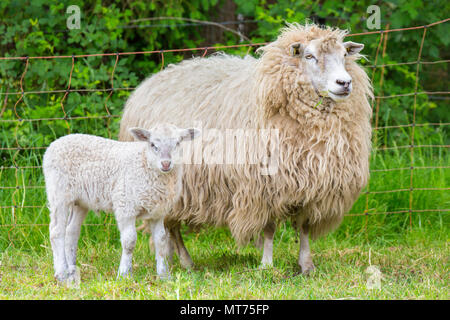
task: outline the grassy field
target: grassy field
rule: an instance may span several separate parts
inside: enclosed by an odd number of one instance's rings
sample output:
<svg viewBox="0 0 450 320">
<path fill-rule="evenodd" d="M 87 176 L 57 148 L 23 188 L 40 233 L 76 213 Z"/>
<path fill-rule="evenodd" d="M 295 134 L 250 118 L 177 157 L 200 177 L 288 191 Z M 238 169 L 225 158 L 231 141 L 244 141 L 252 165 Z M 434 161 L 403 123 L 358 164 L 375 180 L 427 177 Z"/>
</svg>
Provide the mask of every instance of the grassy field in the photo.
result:
<svg viewBox="0 0 450 320">
<path fill-rule="evenodd" d="M 199 234 L 188 234 L 186 244 L 197 266 L 191 271 L 182 270 L 176 258 L 172 270 L 172 280 L 162 282 L 156 276 L 154 259 L 148 248 L 148 236 L 139 236 L 134 258 L 134 279 L 121 281 L 115 279 L 121 251 L 118 239 L 109 241 L 93 241 L 86 237 L 81 240 L 78 264 L 80 268 L 82 282 L 79 289 L 58 286 L 53 278 L 52 256 L 48 240 L 34 250 L 19 250 L 11 248 L 2 253 L 0 271 L 0 299 L 449 299 L 448 282 L 449 277 L 448 262 L 449 253 L 448 242 L 448 229 L 442 224 L 432 227 L 421 227 L 387 239 L 381 236 L 373 241 L 366 241 L 364 233 L 345 239 L 340 231 L 317 241 L 312 246 L 316 271 L 311 275 L 306 277 L 299 274 L 299 268 L 296 264 L 298 249 L 292 229 L 285 225 L 277 232 L 273 268 L 261 270 L 257 268 L 262 253 L 252 245 L 237 250 L 227 230 L 205 230 Z M 369 289 L 366 284 L 369 276 L 365 271 L 370 265 L 377 266 L 382 274 L 381 289 Z"/>
<path fill-rule="evenodd" d="M 274 267 L 262 270 L 258 268 L 262 253 L 253 244 L 238 249 L 227 230 L 206 228 L 199 233 L 190 233 L 184 228 L 186 244 L 196 265 L 192 271 L 181 269 L 177 257 L 172 268 L 172 280 L 162 281 L 156 277 L 155 262 L 148 245 L 148 235 L 139 233 L 134 259 L 134 279 L 115 281 L 121 252 L 118 232 L 112 214 L 89 215 L 84 224 L 80 241 L 78 259 L 82 282 L 79 289 L 60 287 L 53 278 L 52 254 L 48 237 L 48 213 L 40 168 L 41 154 L 22 152 L 21 156 L 10 155 L 18 165 L 28 167 L 20 170 L 13 168 L 0 170 L 1 185 L 0 192 L 0 299 L 449 299 L 449 218 L 448 211 L 450 200 L 448 189 L 450 182 L 448 148 L 423 148 L 414 148 L 413 154 L 415 170 L 411 170 L 411 154 L 409 148 L 397 148 L 374 152 L 371 161 L 371 182 L 349 213 L 360 214 L 368 208 L 368 215 L 347 216 L 341 226 L 334 232 L 312 243 L 316 271 L 311 275 L 306 277 L 299 274 L 297 259 L 299 245 L 296 241 L 296 235 L 289 223 L 280 224 L 275 236 Z M 445 134 L 439 128 L 426 134 L 417 128 L 416 145 L 448 145 Z M 368 289 L 366 268 L 376 266 L 382 273 L 380 289 Z M 410 190 L 412 172 L 414 190 Z M 407 138 L 409 132 L 401 133 Z M 409 213 L 410 204 L 414 211 Z"/>
</svg>

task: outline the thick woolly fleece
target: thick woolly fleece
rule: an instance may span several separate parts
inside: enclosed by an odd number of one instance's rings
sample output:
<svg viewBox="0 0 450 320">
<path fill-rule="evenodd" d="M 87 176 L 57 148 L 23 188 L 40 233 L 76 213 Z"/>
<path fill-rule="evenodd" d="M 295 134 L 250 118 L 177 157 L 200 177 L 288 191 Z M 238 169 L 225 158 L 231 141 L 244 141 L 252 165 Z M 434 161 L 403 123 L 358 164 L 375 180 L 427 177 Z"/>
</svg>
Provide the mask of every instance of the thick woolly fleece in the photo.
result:
<svg viewBox="0 0 450 320">
<path fill-rule="evenodd" d="M 289 55 L 289 45 L 295 42 L 301 42 L 306 45 L 313 39 L 323 39 L 320 51 L 332 50 L 334 42 L 342 42 L 346 32 L 338 29 L 321 28 L 313 24 L 305 26 L 294 24 L 282 30 L 276 41 L 260 49 L 263 55 L 258 59 L 247 56 L 243 58 L 221 54 L 205 58 L 196 58 L 173 65 L 145 80 L 132 94 L 126 104 L 121 124 L 120 140 L 131 140 L 128 128 L 136 126 L 148 128 L 157 122 L 170 121 L 179 126 L 188 126 L 201 122 L 204 129 L 213 128 L 224 130 L 242 128 L 249 129 L 274 128 L 279 130 L 280 152 L 279 171 L 274 175 L 262 175 L 259 165 L 191 165 L 183 172 L 181 197 L 168 216 L 166 222 L 181 221 L 191 224 L 227 225 L 238 243 L 245 243 L 264 228 L 267 222 L 292 218 L 301 223 L 307 223 L 312 237 L 323 235 L 339 225 L 345 212 L 349 210 L 368 180 L 371 130 L 370 122 L 371 110 L 368 100 L 372 96 L 372 89 L 366 73 L 356 62 L 360 55 L 345 57 L 345 66 L 353 81 L 353 90 L 349 98 L 340 102 L 319 96 L 303 72 L 303 60 Z"/>
</svg>

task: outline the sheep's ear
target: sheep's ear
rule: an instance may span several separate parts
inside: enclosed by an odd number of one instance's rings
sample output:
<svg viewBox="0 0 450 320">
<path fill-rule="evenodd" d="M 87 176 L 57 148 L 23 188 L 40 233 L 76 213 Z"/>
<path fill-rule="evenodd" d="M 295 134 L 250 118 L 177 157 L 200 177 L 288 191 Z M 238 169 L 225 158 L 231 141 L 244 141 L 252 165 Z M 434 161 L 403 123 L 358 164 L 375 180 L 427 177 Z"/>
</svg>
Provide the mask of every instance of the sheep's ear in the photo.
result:
<svg viewBox="0 0 450 320">
<path fill-rule="evenodd" d="M 194 139 L 199 136 L 201 132 L 199 129 L 194 128 L 190 128 L 188 129 L 182 129 L 181 132 L 181 140 L 184 141 L 189 141 Z"/>
<path fill-rule="evenodd" d="M 344 47 L 349 55 L 353 55 L 358 53 L 364 48 L 364 44 L 357 43 L 349 41 L 350 42 L 347 42 L 343 43 Z"/>
<path fill-rule="evenodd" d="M 289 52 L 290 56 L 297 57 L 302 55 L 304 47 L 302 43 L 298 42 L 294 42 L 296 43 L 292 43 L 289 47 Z"/>
<path fill-rule="evenodd" d="M 129 131 L 136 140 L 141 141 L 148 141 L 151 135 L 151 133 L 147 130 L 140 128 L 130 128 Z"/>
</svg>

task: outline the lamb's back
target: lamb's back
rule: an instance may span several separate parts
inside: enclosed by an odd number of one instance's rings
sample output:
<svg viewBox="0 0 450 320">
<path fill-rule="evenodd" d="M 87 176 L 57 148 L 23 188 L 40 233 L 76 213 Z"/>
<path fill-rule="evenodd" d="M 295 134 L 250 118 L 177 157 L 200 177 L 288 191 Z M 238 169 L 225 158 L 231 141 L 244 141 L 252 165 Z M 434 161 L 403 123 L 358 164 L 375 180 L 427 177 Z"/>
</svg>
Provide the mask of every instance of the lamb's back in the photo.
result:
<svg viewBox="0 0 450 320">
<path fill-rule="evenodd" d="M 71 134 L 60 138 L 51 143 L 44 155 L 44 166 L 48 168 L 53 167 L 69 174 L 75 174 L 78 172 L 86 170 L 100 172 L 104 169 L 111 170 L 122 167 L 132 161 L 140 152 L 142 148 L 141 143 L 120 142 L 96 136 L 84 134 Z"/>
</svg>

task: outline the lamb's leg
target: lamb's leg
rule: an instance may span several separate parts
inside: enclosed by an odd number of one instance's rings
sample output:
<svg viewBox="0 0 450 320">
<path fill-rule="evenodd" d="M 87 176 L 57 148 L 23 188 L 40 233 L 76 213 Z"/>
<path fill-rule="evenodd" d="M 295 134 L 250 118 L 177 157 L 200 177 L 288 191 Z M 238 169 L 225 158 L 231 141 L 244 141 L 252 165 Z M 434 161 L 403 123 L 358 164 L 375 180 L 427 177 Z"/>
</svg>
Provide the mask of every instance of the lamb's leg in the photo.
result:
<svg viewBox="0 0 450 320">
<path fill-rule="evenodd" d="M 69 210 L 69 206 L 64 203 L 60 203 L 56 205 L 50 205 L 50 224 L 49 226 L 50 240 L 53 253 L 53 258 L 55 274 L 54 275 L 59 282 L 65 282 L 68 276 L 68 266 L 65 254 L 65 234 L 68 214 Z"/>
<path fill-rule="evenodd" d="M 137 238 L 137 234 L 135 224 L 135 216 L 128 214 L 124 214 L 116 212 L 116 216 L 118 227 L 120 231 L 120 236 L 122 247 L 122 254 L 120 264 L 118 271 L 118 278 L 123 277 L 132 277 L 132 256 L 135 246 Z"/>
<path fill-rule="evenodd" d="M 180 226 L 181 225 L 177 224 L 176 225 L 172 225 L 169 229 L 172 243 L 174 246 L 176 250 L 180 260 L 182 267 L 189 269 L 193 267 L 193 262 L 184 244 L 183 239 L 180 232 Z"/>
<path fill-rule="evenodd" d="M 276 226 L 275 222 L 270 222 L 265 226 L 264 231 L 264 244 L 263 255 L 261 263 L 262 268 L 266 267 L 274 265 L 273 264 L 273 241 L 276 228 Z"/>
<path fill-rule="evenodd" d="M 301 225 L 300 230 L 300 247 L 299 258 L 298 262 L 301 268 L 302 272 L 302 274 L 308 274 L 314 270 L 314 265 L 312 261 L 310 248 L 309 243 L 309 229 L 307 223 L 305 223 Z"/>
<path fill-rule="evenodd" d="M 164 221 L 162 220 L 152 221 L 151 220 L 150 225 L 151 231 L 154 242 L 155 253 L 157 274 L 162 278 L 168 278 L 170 277 L 169 273 L 168 258 L 170 254 L 170 236 L 165 227 L 164 226 Z"/>
<path fill-rule="evenodd" d="M 68 220 L 68 224 L 66 229 L 65 242 L 65 250 L 66 258 L 68 265 L 68 276 L 70 281 L 79 281 L 78 277 L 76 273 L 76 258 L 78 242 L 80 234 L 81 226 L 87 214 L 88 210 L 77 205 L 73 205 Z"/>
</svg>

